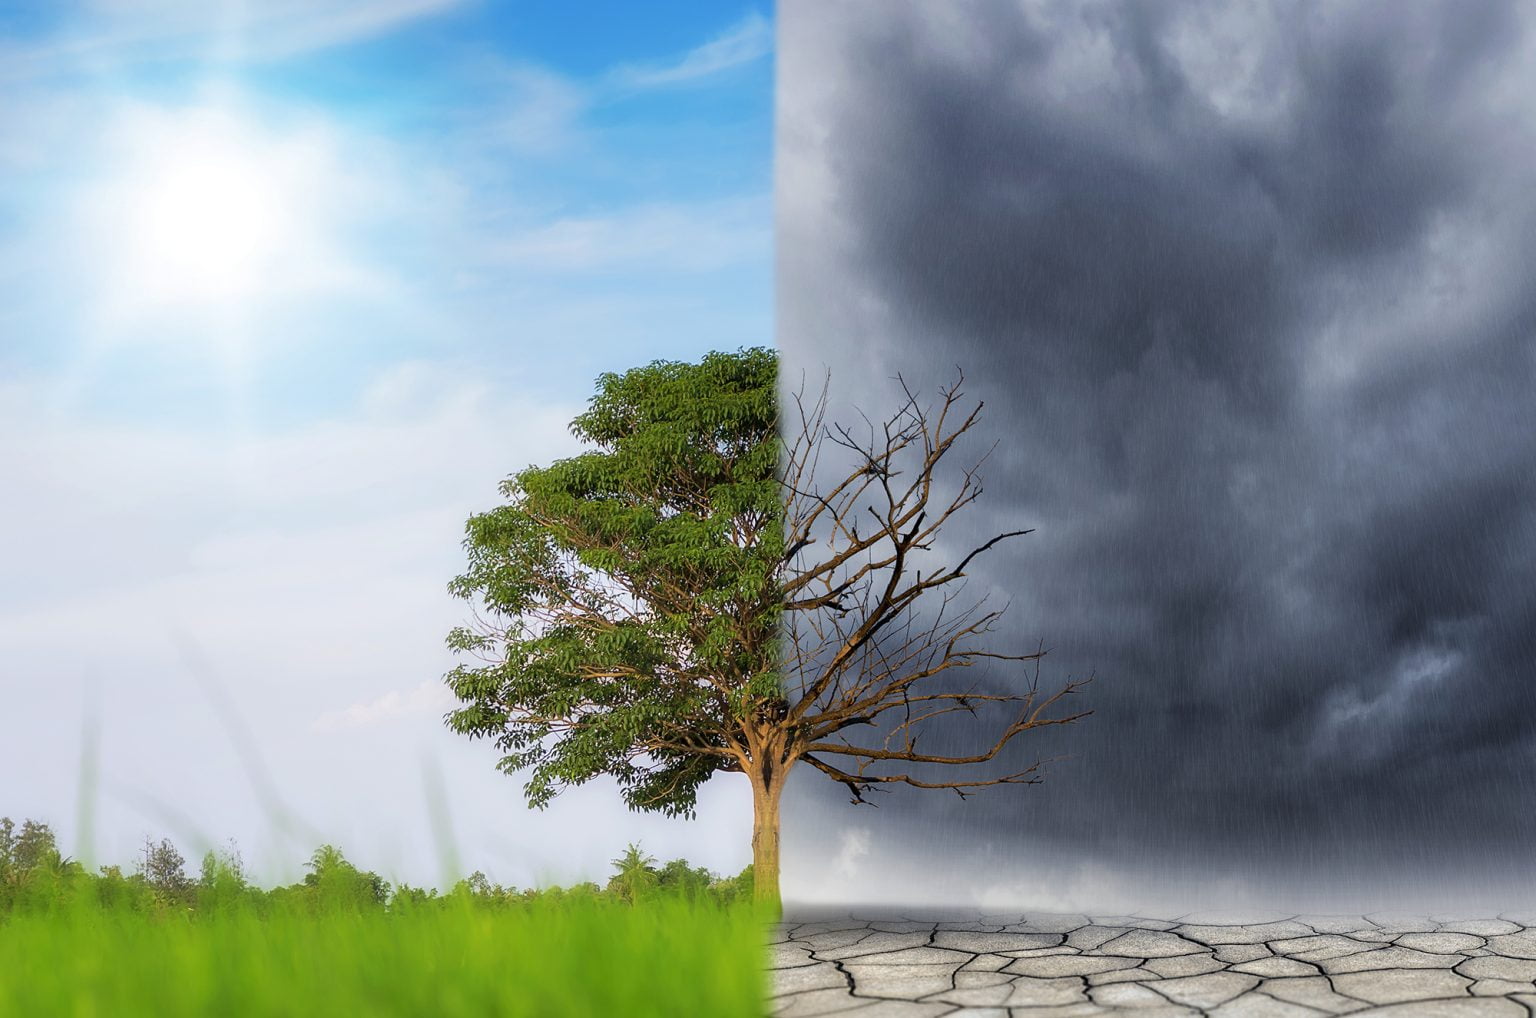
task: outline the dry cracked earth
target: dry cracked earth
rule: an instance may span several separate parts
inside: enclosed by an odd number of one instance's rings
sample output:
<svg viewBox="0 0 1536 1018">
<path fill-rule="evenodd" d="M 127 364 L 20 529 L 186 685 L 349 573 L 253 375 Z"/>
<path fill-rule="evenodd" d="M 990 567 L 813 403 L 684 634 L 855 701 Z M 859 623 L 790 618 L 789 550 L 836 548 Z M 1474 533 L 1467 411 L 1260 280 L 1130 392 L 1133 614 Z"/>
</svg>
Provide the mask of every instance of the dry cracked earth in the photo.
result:
<svg viewBox="0 0 1536 1018">
<path fill-rule="evenodd" d="M 947 921 L 909 916 L 893 921 L 861 916 L 788 918 L 773 929 L 774 1015 L 778 1018 L 941 1018 L 1062 1018 L 1101 1015 L 1297 1018 L 1336 1015 L 1536 1018 L 1536 913 L 1477 919 L 1399 915 L 1252 917 L 1201 915 L 1155 918 L 1028 913 Z"/>
</svg>

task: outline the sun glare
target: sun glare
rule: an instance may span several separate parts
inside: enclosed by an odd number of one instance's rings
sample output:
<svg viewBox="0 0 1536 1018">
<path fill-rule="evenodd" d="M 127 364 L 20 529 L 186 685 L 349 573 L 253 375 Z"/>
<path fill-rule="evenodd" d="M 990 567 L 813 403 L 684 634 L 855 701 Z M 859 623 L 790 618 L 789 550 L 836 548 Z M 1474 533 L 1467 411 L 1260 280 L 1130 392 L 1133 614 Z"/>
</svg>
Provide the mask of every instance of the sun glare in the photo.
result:
<svg viewBox="0 0 1536 1018">
<path fill-rule="evenodd" d="M 333 151 L 318 132 L 273 133 L 252 118 L 227 108 L 211 107 L 188 111 L 138 110 L 125 117 L 107 167 L 88 200 L 90 245 L 101 276 L 103 312 L 114 334 L 152 336 L 165 330 L 134 326 L 172 314 L 180 321 L 237 321 L 265 304 L 333 282 L 346 266 L 337 249 L 326 199 L 338 178 Z"/>
<path fill-rule="evenodd" d="M 258 160 L 229 146 L 196 139 L 166 153 L 161 165 L 149 167 L 139 185 L 141 193 L 132 210 L 125 251 L 148 298 L 226 300 L 253 295 L 281 254 L 289 210 L 277 182 L 265 177 Z"/>
</svg>

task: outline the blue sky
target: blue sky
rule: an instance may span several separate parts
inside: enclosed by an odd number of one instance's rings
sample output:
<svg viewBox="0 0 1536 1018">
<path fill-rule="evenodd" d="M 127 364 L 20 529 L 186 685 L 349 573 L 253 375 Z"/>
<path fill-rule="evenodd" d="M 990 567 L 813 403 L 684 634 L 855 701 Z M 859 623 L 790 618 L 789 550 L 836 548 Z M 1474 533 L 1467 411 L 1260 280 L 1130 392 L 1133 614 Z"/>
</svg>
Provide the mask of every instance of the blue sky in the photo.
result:
<svg viewBox="0 0 1536 1018">
<path fill-rule="evenodd" d="M 521 807 L 520 782 L 493 772 L 494 751 L 442 731 L 444 636 L 466 613 L 443 589 L 460 564 L 463 518 L 496 502 L 495 484 L 509 472 L 577 451 L 566 430 L 599 372 L 770 341 L 772 20 L 766 5 L 645 4 L 493 3 L 467 0 L 92 0 L 11 6 L 0 14 L 0 478 L 0 686 L 6 693 L 0 812 L 50 819 L 75 851 L 126 862 L 145 833 L 173 836 L 190 855 L 232 836 L 261 874 L 291 879 L 318 832 L 385 876 L 435 882 L 443 864 L 426 805 L 439 773 L 458 856 L 504 882 L 601 876 L 628 839 L 726 871 L 748 862 L 749 799 L 723 781 L 707 789 L 698 823 L 625 815 L 606 781 L 579 789 L 542 814 Z M 93 724 L 101 763 L 87 831 L 76 820 Z"/>
</svg>

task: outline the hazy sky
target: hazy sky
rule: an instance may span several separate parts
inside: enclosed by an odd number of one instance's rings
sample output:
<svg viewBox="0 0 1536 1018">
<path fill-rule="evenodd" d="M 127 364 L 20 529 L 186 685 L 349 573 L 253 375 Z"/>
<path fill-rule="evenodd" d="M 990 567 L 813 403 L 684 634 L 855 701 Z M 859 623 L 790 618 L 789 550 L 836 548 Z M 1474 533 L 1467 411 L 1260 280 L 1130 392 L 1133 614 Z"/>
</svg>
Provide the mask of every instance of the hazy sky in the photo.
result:
<svg viewBox="0 0 1536 1018">
<path fill-rule="evenodd" d="M 817 774 L 797 774 L 787 795 L 786 862 L 806 896 L 1031 903 L 1039 907 L 1145 902 L 1412 905 L 1422 899 L 1527 904 L 1536 898 L 1536 373 L 1536 189 L 1536 24 L 1530 4 L 953 2 L 855 3 L 788 0 L 782 5 L 778 91 L 777 335 L 791 370 L 832 368 L 836 396 L 875 414 L 891 407 L 889 376 L 901 370 L 929 392 L 960 365 L 987 406 L 972 458 L 998 439 L 980 505 L 955 540 L 1035 527 L 974 570 L 974 591 L 1013 597 L 1001 649 L 1052 648 L 1041 683 L 1097 673 L 1081 704 L 1096 713 L 1077 727 L 1018 742 L 1014 762 L 1067 753 L 1039 787 L 998 789 L 968 801 L 905 789 L 860 810 Z M 946 747 L 980 735 L 949 730 Z"/>
<path fill-rule="evenodd" d="M 82 0 L 38 2 L 0 11 L 0 747 L 0 813 L 52 821 L 69 853 L 126 864 L 145 834 L 173 836 L 190 858 L 232 836 L 263 879 L 290 878 L 322 837 L 387 877 L 434 882 L 442 873 L 427 794 L 439 782 L 459 858 L 505 883 L 604 876 L 626 841 L 732 873 L 747 862 L 750 802 L 744 787 L 710 786 L 697 824 L 625 814 L 610 782 L 594 782 L 539 814 L 523 808 L 520 782 L 494 772 L 495 751 L 443 731 L 445 634 L 468 613 L 444 588 L 460 566 L 464 517 L 495 505 L 504 475 L 576 451 L 566 430 L 600 372 L 770 341 L 771 27 L 765 8 L 733 5 L 521 2 L 458 0 Z M 92 723 L 99 734 L 93 841 L 77 826 Z"/>
</svg>

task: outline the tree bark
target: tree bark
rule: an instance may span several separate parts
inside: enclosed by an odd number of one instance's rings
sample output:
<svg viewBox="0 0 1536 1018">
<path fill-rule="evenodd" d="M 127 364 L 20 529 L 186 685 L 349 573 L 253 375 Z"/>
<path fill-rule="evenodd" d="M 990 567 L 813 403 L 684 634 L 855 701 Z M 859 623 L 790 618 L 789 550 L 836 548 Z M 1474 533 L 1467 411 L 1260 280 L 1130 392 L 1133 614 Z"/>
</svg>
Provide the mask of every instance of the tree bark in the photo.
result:
<svg viewBox="0 0 1536 1018">
<path fill-rule="evenodd" d="M 779 889 L 780 869 L 780 805 L 786 770 L 780 768 L 776 762 L 765 762 L 761 770 L 749 774 L 752 783 L 754 804 L 753 851 L 754 900 L 758 905 L 771 908 L 776 919 L 783 913 Z"/>
</svg>

